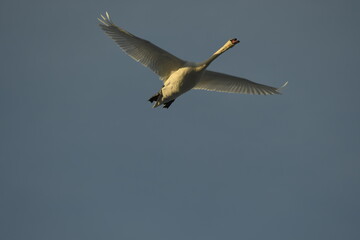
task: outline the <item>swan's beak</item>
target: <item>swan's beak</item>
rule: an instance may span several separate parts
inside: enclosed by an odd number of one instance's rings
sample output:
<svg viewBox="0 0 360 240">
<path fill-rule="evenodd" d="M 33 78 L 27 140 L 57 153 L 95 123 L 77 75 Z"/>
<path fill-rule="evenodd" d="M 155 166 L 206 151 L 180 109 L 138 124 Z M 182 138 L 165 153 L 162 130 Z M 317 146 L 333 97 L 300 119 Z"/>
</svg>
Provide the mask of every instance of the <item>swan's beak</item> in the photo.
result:
<svg viewBox="0 0 360 240">
<path fill-rule="evenodd" d="M 235 38 L 234 38 L 230 40 L 233 45 L 235 45 L 239 43 L 240 41 Z"/>
</svg>

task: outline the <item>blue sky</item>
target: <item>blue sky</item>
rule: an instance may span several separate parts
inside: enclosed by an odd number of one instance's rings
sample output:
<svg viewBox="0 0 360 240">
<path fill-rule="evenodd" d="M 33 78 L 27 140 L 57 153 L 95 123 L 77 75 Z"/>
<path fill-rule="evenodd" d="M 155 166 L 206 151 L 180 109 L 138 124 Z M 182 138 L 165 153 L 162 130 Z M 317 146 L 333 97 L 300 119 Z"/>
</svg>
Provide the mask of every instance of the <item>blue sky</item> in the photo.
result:
<svg viewBox="0 0 360 240">
<path fill-rule="evenodd" d="M 355 1 L 197 1 L 40 1 L 4 1 L 0 3 L 1 58 L 0 85 L 0 239 L 146 239 L 150 240 L 217 239 L 327 239 L 360 239 L 360 148 L 359 68 L 360 58 L 359 3 Z M 132 33 L 148 40 L 185 60 L 200 61 L 206 59 L 229 39 L 235 37 L 242 42 L 212 63 L 209 69 L 247 78 L 260 83 L 277 86 L 289 81 L 281 96 L 256 96 L 194 91 L 185 94 L 174 103 L 169 110 L 153 109 L 147 99 L 159 90 L 162 84 L 153 73 L 128 57 L 98 28 L 97 17 L 106 11 L 110 13 L 114 22 Z"/>
</svg>

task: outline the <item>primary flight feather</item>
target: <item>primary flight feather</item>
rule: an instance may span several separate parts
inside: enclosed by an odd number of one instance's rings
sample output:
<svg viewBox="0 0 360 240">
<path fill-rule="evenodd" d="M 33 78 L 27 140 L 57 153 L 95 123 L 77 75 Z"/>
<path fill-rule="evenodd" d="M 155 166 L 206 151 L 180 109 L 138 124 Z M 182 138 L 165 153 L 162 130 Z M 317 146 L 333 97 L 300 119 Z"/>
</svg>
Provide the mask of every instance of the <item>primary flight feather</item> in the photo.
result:
<svg viewBox="0 0 360 240">
<path fill-rule="evenodd" d="M 98 18 L 100 27 L 104 30 L 106 34 L 116 42 L 124 52 L 134 59 L 150 69 L 158 75 L 164 84 L 160 91 L 148 100 L 155 103 L 153 107 L 157 107 L 161 105 L 165 108 L 169 108 L 176 98 L 188 91 L 192 89 L 199 89 L 211 91 L 250 94 L 266 95 L 279 94 L 279 89 L 285 86 L 287 81 L 282 87 L 278 88 L 256 83 L 249 80 L 221 73 L 206 70 L 210 63 L 223 53 L 240 42 L 235 38 L 228 41 L 206 61 L 199 63 L 192 63 L 181 59 L 160 48 L 148 41 L 140 38 L 115 25 L 111 20 L 109 15 L 106 11 L 106 16 L 101 15 L 101 18 Z"/>
</svg>

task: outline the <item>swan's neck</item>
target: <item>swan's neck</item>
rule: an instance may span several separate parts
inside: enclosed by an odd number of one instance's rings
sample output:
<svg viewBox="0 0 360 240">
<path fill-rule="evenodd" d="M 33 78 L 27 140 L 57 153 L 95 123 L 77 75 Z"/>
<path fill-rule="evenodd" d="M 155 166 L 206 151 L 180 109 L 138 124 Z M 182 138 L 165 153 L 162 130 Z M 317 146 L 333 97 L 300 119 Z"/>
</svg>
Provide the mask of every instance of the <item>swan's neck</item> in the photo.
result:
<svg viewBox="0 0 360 240">
<path fill-rule="evenodd" d="M 205 68 L 206 68 L 218 57 L 222 54 L 229 49 L 235 45 L 229 40 L 228 42 L 227 42 L 208 59 L 200 64 L 201 65 Z"/>
</svg>

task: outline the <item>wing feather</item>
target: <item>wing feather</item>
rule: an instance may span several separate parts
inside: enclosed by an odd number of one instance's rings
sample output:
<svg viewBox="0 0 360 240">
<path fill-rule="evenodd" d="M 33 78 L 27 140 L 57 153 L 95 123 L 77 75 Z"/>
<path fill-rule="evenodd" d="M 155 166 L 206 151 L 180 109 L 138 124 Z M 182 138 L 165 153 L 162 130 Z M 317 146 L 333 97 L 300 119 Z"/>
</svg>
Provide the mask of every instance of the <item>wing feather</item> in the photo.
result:
<svg viewBox="0 0 360 240">
<path fill-rule="evenodd" d="M 109 15 L 106 11 L 106 18 L 102 14 L 101 17 L 103 19 L 98 18 L 100 24 L 99 24 L 103 31 L 118 44 L 123 51 L 135 60 L 147 67 L 160 76 L 160 79 L 164 81 L 170 76 L 172 72 L 177 70 L 185 64 L 185 61 L 178 58 L 166 51 L 160 48 L 148 41 L 140 38 L 115 25 L 111 20 Z"/>
<path fill-rule="evenodd" d="M 200 80 L 194 88 L 195 89 L 223 92 L 236 93 L 248 94 L 267 95 L 280 94 L 279 90 L 283 87 L 287 85 L 287 81 L 282 87 L 277 88 L 257 83 L 251 81 L 247 79 L 233 76 L 221 73 L 206 70 Z"/>
</svg>

